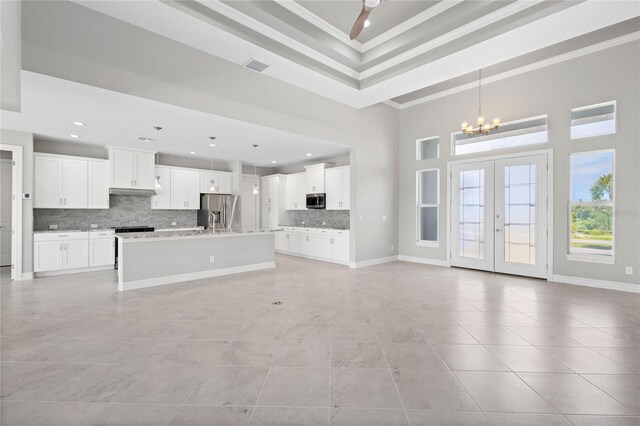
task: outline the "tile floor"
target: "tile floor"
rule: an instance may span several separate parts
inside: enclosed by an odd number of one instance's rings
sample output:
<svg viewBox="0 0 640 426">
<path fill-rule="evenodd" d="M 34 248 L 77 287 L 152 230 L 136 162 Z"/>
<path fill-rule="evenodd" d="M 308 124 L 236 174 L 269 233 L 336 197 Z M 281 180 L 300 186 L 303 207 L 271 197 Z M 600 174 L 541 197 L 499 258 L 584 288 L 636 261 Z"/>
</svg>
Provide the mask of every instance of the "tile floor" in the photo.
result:
<svg viewBox="0 0 640 426">
<path fill-rule="evenodd" d="M 1 397 L 3 425 L 96 424 L 247 425 L 281 424 L 364 425 L 640 425 L 640 296 L 473 271 L 395 263 L 357 270 L 280 255 L 276 269 L 118 294 L 113 271 L 63 276 L 12 284 L 2 275 Z"/>
</svg>

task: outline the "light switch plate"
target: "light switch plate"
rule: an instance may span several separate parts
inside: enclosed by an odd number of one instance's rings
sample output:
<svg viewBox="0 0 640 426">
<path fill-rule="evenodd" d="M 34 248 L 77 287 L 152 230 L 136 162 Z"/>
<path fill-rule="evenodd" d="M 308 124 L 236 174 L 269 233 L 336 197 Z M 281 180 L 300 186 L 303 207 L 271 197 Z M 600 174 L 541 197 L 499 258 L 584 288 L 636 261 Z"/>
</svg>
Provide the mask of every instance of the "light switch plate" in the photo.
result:
<svg viewBox="0 0 640 426">
<path fill-rule="evenodd" d="M 49 225 L 49 229 L 52 230 L 56 230 L 58 229 L 58 225 Z"/>
<path fill-rule="evenodd" d="M 99 225 L 97 224 L 92 224 L 90 225 L 91 229 L 97 229 Z"/>
<path fill-rule="evenodd" d="M 209 263 L 214 263 L 215 261 L 215 256 L 210 256 L 209 261 L 211 262 Z"/>
<path fill-rule="evenodd" d="M 633 273 L 633 268 L 629 266 L 628 265 L 625 269 L 626 274 L 628 275 L 632 275 Z"/>
<path fill-rule="evenodd" d="M 171 222 L 172 227 L 173 226 L 177 226 L 177 222 L 173 221 L 175 222 Z"/>
</svg>

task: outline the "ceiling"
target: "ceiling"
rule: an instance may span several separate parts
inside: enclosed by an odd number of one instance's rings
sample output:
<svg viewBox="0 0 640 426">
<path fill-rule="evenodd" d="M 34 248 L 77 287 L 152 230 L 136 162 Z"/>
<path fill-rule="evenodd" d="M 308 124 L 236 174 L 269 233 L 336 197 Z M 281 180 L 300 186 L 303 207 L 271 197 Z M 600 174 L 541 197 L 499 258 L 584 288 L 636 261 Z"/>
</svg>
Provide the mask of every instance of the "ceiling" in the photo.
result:
<svg viewBox="0 0 640 426">
<path fill-rule="evenodd" d="M 349 40 L 348 34 L 361 6 L 358 0 L 335 1 L 301 0 L 207 0 L 121 1 L 77 0 L 77 4 L 156 33 L 239 65 L 254 57 L 271 66 L 262 73 L 359 109 L 394 99 L 476 72 L 480 68 L 492 67 L 532 53 L 541 51 L 640 16 L 640 3 L 634 1 L 566 0 L 480 0 L 472 1 L 452 0 L 432 1 L 388 0 L 370 14 L 371 26 L 365 29 L 357 40 Z"/>
<path fill-rule="evenodd" d="M 239 160 L 260 166 L 274 167 L 295 164 L 344 155 L 350 150 L 342 145 L 180 107 L 26 71 L 21 71 L 22 109 L 20 113 L 4 110 L 0 111 L 0 120 L 5 128 L 29 132 L 44 138 L 99 146 L 114 145 L 149 150 L 158 150 L 163 153 L 180 156 L 221 160 Z M 161 126 L 159 146 L 155 141 L 139 141 L 138 137 L 156 138 L 155 126 Z M 210 147 L 210 136 L 216 136 L 216 147 Z M 86 126 L 75 126 L 74 121 L 84 122 Z M 256 157 L 252 144 L 259 144 Z M 80 138 L 71 138 L 70 134 L 77 134 Z"/>
</svg>

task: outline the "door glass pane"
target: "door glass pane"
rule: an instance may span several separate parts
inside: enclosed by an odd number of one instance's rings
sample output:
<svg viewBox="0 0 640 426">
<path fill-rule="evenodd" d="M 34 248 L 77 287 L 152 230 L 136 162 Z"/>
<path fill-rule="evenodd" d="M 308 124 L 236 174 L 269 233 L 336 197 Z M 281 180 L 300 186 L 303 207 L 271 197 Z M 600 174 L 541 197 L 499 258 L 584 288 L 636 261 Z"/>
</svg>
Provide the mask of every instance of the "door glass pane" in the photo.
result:
<svg viewBox="0 0 640 426">
<path fill-rule="evenodd" d="M 536 243 L 536 219 L 535 215 L 536 203 L 536 164 L 528 165 L 506 166 L 504 172 L 504 188 L 505 194 L 504 217 L 505 226 L 504 231 L 504 257 L 506 262 L 536 265 L 535 253 Z"/>
<path fill-rule="evenodd" d="M 459 207 L 460 215 L 459 221 L 460 229 L 459 242 L 460 256 L 475 259 L 484 259 L 484 170 L 460 171 Z"/>
</svg>

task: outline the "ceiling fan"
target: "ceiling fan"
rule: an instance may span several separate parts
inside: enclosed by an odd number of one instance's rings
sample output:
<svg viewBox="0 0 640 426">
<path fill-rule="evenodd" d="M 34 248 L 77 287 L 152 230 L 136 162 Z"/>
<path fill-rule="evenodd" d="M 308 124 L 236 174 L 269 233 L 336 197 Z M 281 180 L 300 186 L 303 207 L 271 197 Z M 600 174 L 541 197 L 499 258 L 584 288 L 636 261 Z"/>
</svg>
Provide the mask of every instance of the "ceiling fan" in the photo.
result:
<svg viewBox="0 0 640 426">
<path fill-rule="evenodd" d="M 372 10 L 379 6 L 383 2 L 387 0 L 362 0 L 363 5 L 361 11 L 359 15 L 355 21 L 350 34 L 350 39 L 352 40 L 356 38 L 364 28 L 368 17 Z"/>
</svg>

